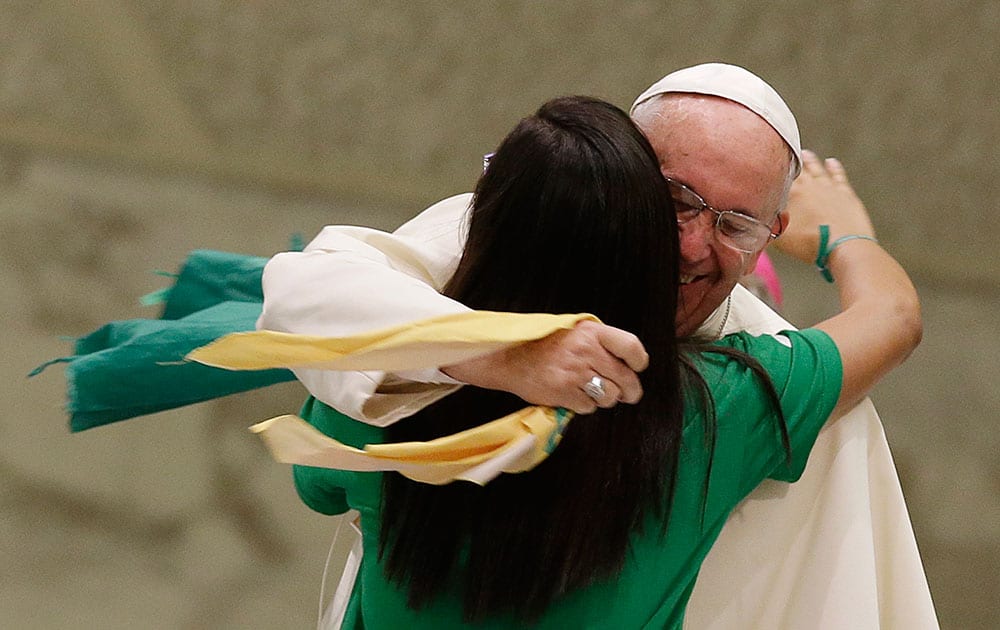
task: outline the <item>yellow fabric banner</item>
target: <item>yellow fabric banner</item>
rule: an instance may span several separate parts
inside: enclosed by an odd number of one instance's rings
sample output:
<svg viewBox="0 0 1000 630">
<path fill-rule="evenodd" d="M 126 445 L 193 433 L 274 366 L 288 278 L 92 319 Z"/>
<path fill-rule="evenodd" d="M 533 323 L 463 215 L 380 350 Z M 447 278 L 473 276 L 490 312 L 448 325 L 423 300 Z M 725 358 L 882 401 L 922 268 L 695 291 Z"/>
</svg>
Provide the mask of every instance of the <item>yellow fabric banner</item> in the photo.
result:
<svg viewBox="0 0 1000 630">
<path fill-rule="evenodd" d="M 280 416 L 252 426 L 251 430 L 261 435 L 275 459 L 279 462 L 356 471 L 396 471 L 411 479 L 428 484 L 441 485 L 456 480 L 464 480 L 483 485 L 503 472 L 516 473 L 532 469 L 547 457 L 559 442 L 572 413 L 562 409 L 536 407 L 527 408 L 481 426 L 431 441 L 367 445 L 363 450 L 350 447 L 324 435 L 299 417 L 288 415 Z"/>
<path fill-rule="evenodd" d="M 187 358 L 207 365 L 234 370 L 304 367 L 335 370 L 406 370 L 446 365 L 495 351 L 509 345 L 539 339 L 584 320 L 599 321 L 592 315 L 526 314 L 474 311 L 414 322 L 410 324 L 348 337 L 330 338 L 264 331 L 231 334 L 191 352 Z M 438 485 L 464 479 L 483 485 L 503 472 L 514 473 L 532 469 L 554 450 L 573 414 L 567 410 L 533 406 L 466 431 L 425 442 L 367 445 L 362 451 L 329 438 L 296 416 L 280 416 L 251 427 L 265 442 L 272 454 L 279 462 L 356 471 L 396 471 L 416 481 Z"/>
<path fill-rule="evenodd" d="M 389 328 L 345 337 L 323 337 L 266 331 L 256 331 L 229 334 L 188 354 L 186 358 L 208 365 L 233 370 L 250 370 L 305 367 L 313 369 L 398 371 L 447 365 L 496 351 L 506 346 L 542 338 L 561 329 L 570 329 L 583 320 L 599 321 L 595 316 L 587 314 L 556 315 L 472 311 L 431 318 Z"/>
</svg>

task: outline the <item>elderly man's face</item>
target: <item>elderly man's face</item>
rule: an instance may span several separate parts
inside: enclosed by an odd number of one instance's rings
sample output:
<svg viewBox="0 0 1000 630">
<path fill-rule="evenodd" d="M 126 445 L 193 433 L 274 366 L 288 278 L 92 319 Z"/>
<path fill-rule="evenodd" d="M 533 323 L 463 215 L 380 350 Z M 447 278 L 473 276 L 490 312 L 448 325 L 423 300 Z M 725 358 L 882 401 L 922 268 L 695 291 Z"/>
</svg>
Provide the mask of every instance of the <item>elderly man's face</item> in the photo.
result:
<svg viewBox="0 0 1000 630">
<path fill-rule="evenodd" d="M 659 158 L 663 175 L 686 185 L 716 209 L 738 211 L 773 226 L 772 231 L 778 231 L 776 216 L 784 198 L 789 165 L 789 152 L 780 136 L 761 118 L 741 105 L 720 98 L 696 95 L 672 95 L 664 99 L 663 116 L 644 129 Z M 681 283 L 676 324 L 679 335 L 690 335 L 724 301 L 740 278 L 754 269 L 761 251 L 748 254 L 734 250 L 715 238 L 713 213 L 704 210 L 697 218 L 680 226 Z"/>
</svg>

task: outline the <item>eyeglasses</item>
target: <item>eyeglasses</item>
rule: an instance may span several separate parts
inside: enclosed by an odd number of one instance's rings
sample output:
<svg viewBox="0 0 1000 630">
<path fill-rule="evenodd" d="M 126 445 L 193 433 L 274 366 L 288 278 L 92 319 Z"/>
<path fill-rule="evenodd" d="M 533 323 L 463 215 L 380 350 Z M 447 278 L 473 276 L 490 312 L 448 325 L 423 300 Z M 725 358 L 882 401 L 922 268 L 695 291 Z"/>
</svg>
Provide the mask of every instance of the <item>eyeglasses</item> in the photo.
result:
<svg viewBox="0 0 1000 630">
<path fill-rule="evenodd" d="M 735 211 L 721 211 L 706 203 L 701 196 L 685 185 L 669 178 L 665 178 L 674 202 L 678 224 L 684 224 L 696 218 L 706 209 L 715 214 L 714 226 L 716 237 L 723 244 L 737 251 L 750 254 L 762 249 L 771 240 L 777 238 L 780 234 L 773 233 L 769 226 L 750 216 Z"/>
</svg>

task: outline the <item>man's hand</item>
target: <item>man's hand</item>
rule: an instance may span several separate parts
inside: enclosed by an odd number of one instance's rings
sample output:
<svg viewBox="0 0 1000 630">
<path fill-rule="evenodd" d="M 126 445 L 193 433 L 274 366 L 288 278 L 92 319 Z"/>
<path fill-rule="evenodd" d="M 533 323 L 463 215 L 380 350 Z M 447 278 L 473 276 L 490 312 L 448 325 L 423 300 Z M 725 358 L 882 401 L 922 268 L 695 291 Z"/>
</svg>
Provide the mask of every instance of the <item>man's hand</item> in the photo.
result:
<svg viewBox="0 0 1000 630">
<path fill-rule="evenodd" d="M 777 249 L 804 262 L 811 263 L 815 260 L 819 245 L 819 225 L 826 224 L 830 226 L 830 242 L 841 236 L 852 234 L 874 236 L 874 230 L 865 208 L 848 181 L 843 165 L 833 157 L 822 161 L 812 151 L 803 151 L 803 170 L 791 187 L 787 209 L 790 223 L 774 244 Z"/>
<path fill-rule="evenodd" d="M 443 368 L 443 372 L 459 381 L 485 388 L 510 392 L 533 404 L 567 408 L 579 414 L 593 413 L 598 407 L 610 408 L 619 402 L 635 403 L 642 397 L 642 390 L 637 373 L 648 367 L 648 355 L 636 336 L 620 329 L 584 320 L 571 330 L 560 331 L 538 340 L 516 345 L 488 355 Z M 605 395 L 596 400 L 586 394 L 582 387 L 597 375 L 604 381 Z"/>
</svg>

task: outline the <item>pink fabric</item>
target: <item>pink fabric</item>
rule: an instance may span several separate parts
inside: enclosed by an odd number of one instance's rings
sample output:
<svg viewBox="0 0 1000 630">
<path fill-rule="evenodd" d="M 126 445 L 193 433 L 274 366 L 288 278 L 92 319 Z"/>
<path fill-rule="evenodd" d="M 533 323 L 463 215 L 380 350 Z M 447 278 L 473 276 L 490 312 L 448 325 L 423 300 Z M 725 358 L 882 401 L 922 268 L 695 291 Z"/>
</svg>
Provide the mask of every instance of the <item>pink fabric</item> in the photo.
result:
<svg viewBox="0 0 1000 630">
<path fill-rule="evenodd" d="M 783 296 L 781 283 L 776 270 L 772 262 L 765 251 L 760 256 L 753 274 L 761 280 L 766 288 L 775 305 L 780 308 L 783 304 Z"/>
</svg>

